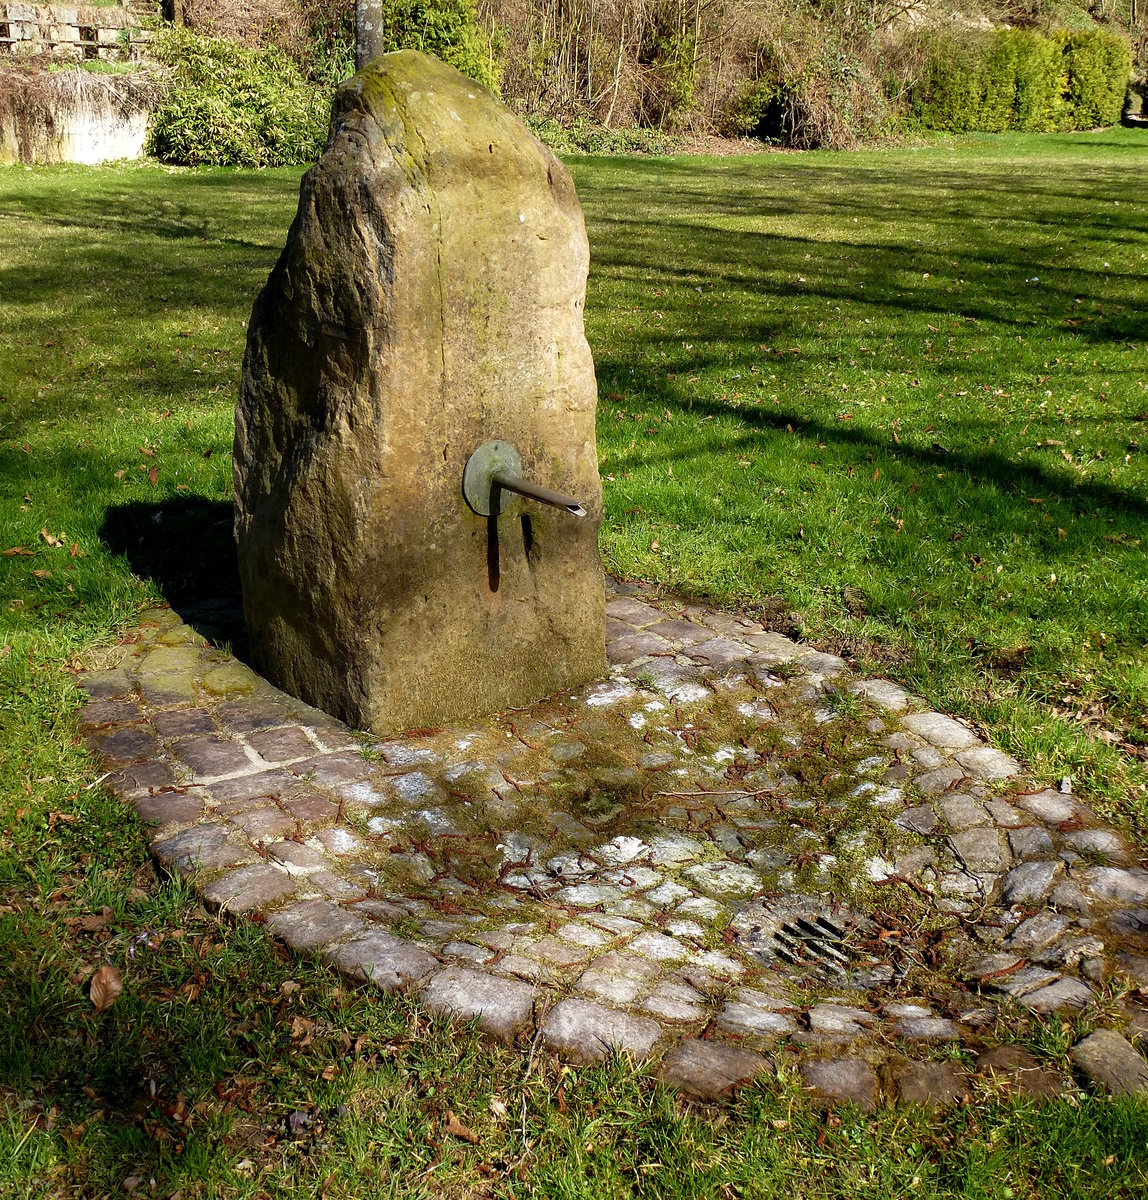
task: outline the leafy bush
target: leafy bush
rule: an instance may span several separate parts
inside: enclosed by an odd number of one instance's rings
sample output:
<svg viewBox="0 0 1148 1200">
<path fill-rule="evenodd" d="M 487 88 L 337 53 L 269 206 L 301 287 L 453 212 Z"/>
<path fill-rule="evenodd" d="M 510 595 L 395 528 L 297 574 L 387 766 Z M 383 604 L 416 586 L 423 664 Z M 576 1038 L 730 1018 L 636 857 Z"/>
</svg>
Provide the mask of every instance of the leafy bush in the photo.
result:
<svg viewBox="0 0 1148 1200">
<path fill-rule="evenodd" d="M 1123 38 L 1104 30 L 1090 33 L 1060 32 L 1053 37 L 1060 49 L 1063 63 L 1062 96 L 1073 115 L 1071 128 L 1083 129 L 1113 125 L 1119 122 L 1132 65 L 1130 48 Z"/>
<path fill-rule="evenodd" d="M 1017 51 L 1018 36 L 1011 30 L 985 38 L 979 85 L 979 128 L 988 132 L 1002 132 L 1012 128 L 1017 87 L 1018 60 Z M 1026 35 L 1020 33 L 1019 40 L 1025 40 Z"/>
<path fill-rule="evenodd" d="M 324 147 L 334 87 L 350 68 L 345 56 L 350 51 L 345 13 L 340 5 L 312 3 L 308 10 L 324 31 L 319 66 L 307 76 L 289 56 L 275 47 L 252 47 L 174 27 L 163 28 L 150 43 L 151 52 L 166 68 L 161 96 L 149 128 L 148 151 L 162 161 L 184 165 L 278 166 L 315 161 Z M 384 13 L 388 49 L 417 48 L 436 55 L 484 85 L 497 90 L 498 73 L 490 42 L 476 24 L 473 0 L 389 0 Z"/>
<path fill-rule="evenodd" d="M 944 38 L 933 41 L 922 81 L 912 92 L 911 109 L 914 122 L 922 127 L 951 132 L 1020 130 L 1045 131 L 1089 128 L 1117 123 L 1131 70 L 1131 53 L 1124 39 L 1107 31 L 1057 32 L 1048 38 L 1031 31 L 1007 30 L 969 38 Z"/>
<path fill-rule="evenodd" d="M 778 83 L 774 78 L 762 77 L 745 83 L 734 95 L 728 107 L 724 124 L 726 132 L 734 135 L 768 138 L 771 130 L 778 127 L 781 120 Z"/>
<path fill-rule="evenodd" d="M 1026 131 L 1051 131 L 1059 126 L 1061 105 L 1060 99 L 1061 57 L 1059 48 L 1054 40 L 1016 31 L 1008 35 L 1014 42 L 1016 57 L 1015 90 L 1013 99 L 1011 128 Z"/>
<path fill-rule="evenodd" d="M 148 133 L 148 152 L 165 162 L 186 165 L 280 166 L 314 161 L 323 150 L 330 110 L 330 90 L 308 83 L 285 55 L 274 49 L 250 49 L 226 40 L 207 38 L 173 26 L 158 33 L 150 42 L 151 53 L 168 68 Z"/>
<path fill-rule="evenodd" d="M 963 132 L 978 127 L 980 115 L 981 64 L 976 41 L 947 39 L 940 45 L 932 45 L 922 81 L 911 93 L 912 114 L 915 122 L 923 127 L 948 132 Z"/>
<path fill-rule="evenodd" d="M 500 70 L 489 38 L 477 25 L 473 0 L 388 0 L 382 12 L 387 50 L 414 49 L 433 54 L 497 94 L 499 89 Z"/>
</svg>

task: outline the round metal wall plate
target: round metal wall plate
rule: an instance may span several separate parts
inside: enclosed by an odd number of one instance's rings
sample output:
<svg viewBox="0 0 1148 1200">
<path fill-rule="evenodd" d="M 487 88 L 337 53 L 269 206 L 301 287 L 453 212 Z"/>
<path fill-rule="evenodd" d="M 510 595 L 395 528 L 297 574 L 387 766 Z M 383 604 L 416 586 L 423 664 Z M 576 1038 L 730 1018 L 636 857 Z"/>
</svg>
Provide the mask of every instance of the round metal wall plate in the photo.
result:
<svg viewBox="0 0 1148 1200">
<path fill-rule="evenodd" d="M 522 462 L 517 449 L 510 443 L 500 440 L 493 440 L 485 443 L 475 450 L 468 460 L 464 469 L 463 494 L 468 505 L 477 515 L 491 516 L 491 492 L 493 476 L 497 473 L 520 478 L 522 471 Z M 499 513 L 504 512 L 514 495 L 504 489 L 499 489 Z"/>
</svg>

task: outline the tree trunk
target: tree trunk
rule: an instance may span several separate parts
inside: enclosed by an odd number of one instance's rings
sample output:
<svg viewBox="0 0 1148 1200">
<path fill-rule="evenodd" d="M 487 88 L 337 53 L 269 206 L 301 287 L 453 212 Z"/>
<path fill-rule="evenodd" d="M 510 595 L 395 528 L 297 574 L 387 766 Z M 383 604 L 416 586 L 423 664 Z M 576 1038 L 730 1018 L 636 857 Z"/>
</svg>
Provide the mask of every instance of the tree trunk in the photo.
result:
<svg viewBox="0 0 1148 1200">
<path fill-rule="evenodd" d="M 381 0 L 356 0 L 355 9 L 355 23 L 356 47 L 355 60 L 356 70 L 360 70 L 369 63 L 384 53 L 384 26 Z"/>
<path fill-rule="evenodd" d="M 609 129 L 619 92 L 622 62 L 626 39 L 625 12 L 623 11 L 621 21 L 619 47 L 613 83 L 613 95 L 603 124 Z"/>
</svg>

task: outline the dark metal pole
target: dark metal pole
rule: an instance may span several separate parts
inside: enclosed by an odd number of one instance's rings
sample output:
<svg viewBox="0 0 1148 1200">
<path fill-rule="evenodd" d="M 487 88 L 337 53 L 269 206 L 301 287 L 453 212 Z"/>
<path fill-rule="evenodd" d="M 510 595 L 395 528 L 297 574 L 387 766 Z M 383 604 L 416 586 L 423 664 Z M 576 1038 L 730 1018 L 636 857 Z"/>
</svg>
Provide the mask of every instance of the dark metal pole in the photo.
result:
<svg viewBox="0 0 1148 1200">
<path fill-rule="evenodd" d="M 492 491 L 497 487 L 565 511 L 574 517 L 585 517 L 588 513 L 579 501 L 562 493 L 534 484 L 517 477 L 497 473 L 492 476 Z M 492 510 L 498 512 L 498 503 L 492 503 Z"/>
</svg>

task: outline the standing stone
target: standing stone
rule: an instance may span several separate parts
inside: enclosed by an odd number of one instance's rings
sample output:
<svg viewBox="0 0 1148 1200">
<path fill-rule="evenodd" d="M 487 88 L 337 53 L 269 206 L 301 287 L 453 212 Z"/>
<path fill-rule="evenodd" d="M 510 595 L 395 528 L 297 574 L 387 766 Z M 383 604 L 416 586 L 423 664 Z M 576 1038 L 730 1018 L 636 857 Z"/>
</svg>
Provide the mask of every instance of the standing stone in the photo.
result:
<svg viewBox="0 0 1148 1200">
<path fill-rule="evenodd" d="M 589 254 L 581 210 L 567 169 L 483 88 L 434 58 L 403 50 L 383 56 L 342 87 L 336 100 L 327 150 L 305 179 L 286 248 L 253 309 L 236 418 L 235 461 L 236 529 L 245 608 L 255 663 L 276 685 L 358 726 L 384 732 L 443 723 L 533 701 L 604 673 L 604 583 L 596 544 L 602 509 L 595 440 L 596 384 L 582 320 Z M 515 498 L 496 522 L 473 513 L 462 496 L 463 467 L 475 448 L 492 439 L 508 440 L 520 453 L 527 478 L 577 497 L 589 512 L 583 519 Z"/>
</svg>

